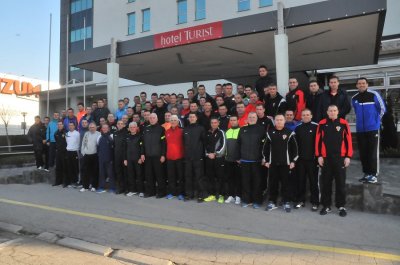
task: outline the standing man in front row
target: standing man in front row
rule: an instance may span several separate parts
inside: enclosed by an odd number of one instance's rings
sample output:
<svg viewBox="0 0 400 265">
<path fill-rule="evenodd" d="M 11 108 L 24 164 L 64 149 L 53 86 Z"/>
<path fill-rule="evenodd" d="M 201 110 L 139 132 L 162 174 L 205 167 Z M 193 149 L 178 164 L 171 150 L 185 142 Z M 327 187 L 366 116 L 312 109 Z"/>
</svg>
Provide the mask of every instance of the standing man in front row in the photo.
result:
<svg viewBox="0 0 400 265">
<path fill-rule="evenodd" d="M 55 182 L 52 186 L 58 186 L 62 184 L 63 184 L 64 189 L 68 185 L 67 180 L 67 155 L 66 157 L 67 150 L 66 133 L 64 129 L 64 126 L 63 121 L 58 121 L 57 126 L 57 131 L 54 135 L 54 137 L 56 145 L 56 177 Z"/>
<path fill-rule="evenodd" d="M 386 110 L 384 102 L 378 92 L 368 89 L 368 83 L 367 79 L 362 77 L 358 79 L 356 85 L 359 92 L 353 96 L 352 103 L 356 116 L 356 133 L 359 150 L 360 158 L 364 175 L 359 181 L 362 182 L 375 183 L 378 181 L 377 176 L 379 172 L 379 131 L 382 117 Z"/>
<path fill-rule="evenodd" d="M 339 110 L 336 105 L 330 105 L 327 112 L 328 118 L 321 120 L 317 128 L 315 148 L 316 157 L 318 157 L 318 162 L 322 170 L 320 179 L 322 184 L 321 195 L 321 202 L 323 207 L 320 212 L 321 215 L 325 215 L 331 211 L 332 183 L 335 179 L 335 205 L 339 210 L 339 215 L 344 218 L 347 214 L 345 207 L 346 197 L 345 189 L 346 175 L 346 169 L 349 165 L 353 153 L 351 133 L 349 125 L 345 119 L 338 118 Z"/>
<path fill-rule="evenodd" d="M 69 185 L 73 184 L 74 186 L 78 185 L 79 163 L 80 136 L 79 132 L 76 129 L 75 123 L 72 121 L 68 124 L 69 130 L 66 134 L 67 150 L 67 165 L 68 179 L 66 184 Z M 65 121 L 64 124 L 65 126 Z"/>
</svg>

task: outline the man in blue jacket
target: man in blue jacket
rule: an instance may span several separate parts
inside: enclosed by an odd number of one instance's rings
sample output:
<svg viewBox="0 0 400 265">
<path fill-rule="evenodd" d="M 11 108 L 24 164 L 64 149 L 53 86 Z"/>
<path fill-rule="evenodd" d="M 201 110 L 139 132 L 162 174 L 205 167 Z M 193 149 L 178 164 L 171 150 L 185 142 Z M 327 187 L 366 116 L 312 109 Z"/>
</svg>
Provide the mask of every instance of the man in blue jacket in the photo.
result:
<svg viewBox="0 0 400 265">
<path fill-rule="evenodd" d="M 49 147 L 49 166 L 50 168 L 54 166 L 55 165 L 56 151 L 56 145 L 55 134 L 58 130 L 57 124 L 58 124 L 59 119 L 59 115 L 58 111 L 53 113 L 53 118 L 49 123 L 46 129 L 46 142 Z"/>
<path fill-rule="evenodd" d="M 381 119 L 386 110 L 384 102 L 378 92 L 368 89 L 368 80 L 363 77 L 357 79 L 356 86 L 359 92 L 352 97 L 352 103 L 356 116 L 356 133 L 362 167 L 364 175 L 359 181 L 361 182 L 376 183 L 379 170 L 379 132 Z"/>
</svg>

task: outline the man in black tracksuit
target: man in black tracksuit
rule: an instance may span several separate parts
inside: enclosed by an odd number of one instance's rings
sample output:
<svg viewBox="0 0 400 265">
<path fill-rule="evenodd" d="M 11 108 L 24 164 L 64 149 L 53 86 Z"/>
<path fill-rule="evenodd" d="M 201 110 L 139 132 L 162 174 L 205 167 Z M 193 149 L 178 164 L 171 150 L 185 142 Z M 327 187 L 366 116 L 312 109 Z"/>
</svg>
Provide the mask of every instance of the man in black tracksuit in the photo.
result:
<svg viewBox="0 0 400 265">
<path fill-rule="evenodd" d="M 296 164 L 296 171 L 297 175 L 296 184 L 296 189 L 294 201 L 296 202 L 295 208 L 305 207 L 306 187 L 307 180 L 308 178 L 311 195 L 310 200 L 312 206 L 312 211 L 316 211 L 318 209 L 319 201 L 318 168 L 318 164 L 315 155 L 315 140 L 318 124 L 312 121 L 312 115 L 310 109 L 304 109 L 302 112 L 302 123 L 295 128 L 295 135 L 299 150 L 299 158 Z"/>
<path fill-rule="evenodd" d="M 156 198 L 161 198 L 166 196 L 166 181 L 165 177 L 163 164 L 165 161 L 166 149 L 165 134 L 165 130 L 162 126 L 158 124 L 157 114 L 151 113 L 149 119 L 150 125 L 144 128 L 143 137 L 143 151 L 141 157 L 142 160 L 145 164 L 145 172 L 146 192 L 145 197 L 150 197 L 156 195 Z M 157 183 L 157 189 L 156 186 L 156 181 Z"/>
<path fill-rule="evenodd" d="M 185 166 L 185 200 L 189 200 L 194 198 L 196 191 L 197 193 L 198 203 L 203 202 L 204 196 L 205 198 L 206 187 L 204 171 L 204 152 L 205 130 L 203 126 L 197 124 L 197 113 L 189 113 L 188 119 L 189 123 L 188 125 L 184 127 L 184 144 Z"/>
<path fill-rule="evenodd" d="M 338 118 L 339 112 L 338 108 L 335 104 L 328 107 L 328 118 L 321 120 L 318 126 L 316 136 L 315 151 L 318 158 L 318 162 L 321 168 L 321 202 L 323 206 L 322 210 L 320 212 L 321 215 L 325 215 L 331 211 L 332 185 L 333 180 L 335 180 L 335 205 L 339 210 L 339 214 L 342 218 L 347 215 L 346 209 L 344 208 L 346 200 L 345 184 L 346 180 L 346 167 L 348 167 L 353 153 L 351 133 L 349 125 L 345 119 Z"/>
<path fill-rule="evenodd" d="M 208 184 L 208 197 L 204 199 L 205 202 L 209 202 L 214 201 L 218 198 L 218 203 L 224 203 L 224 196 L 226 196 L 227 192 L 225 188 L 226 179 L 225 168 L 225 158 L 224 160 L 226 145 L 225 134 L 219 127 L 219 122 L 218 118 L 214 117 L 210 121 L 211 129 L 206 133 L 205 144 L 205 150 L 206 158 L 205 163 L 207 180 Z"/>
<path fill-rule="evenodd" d="M 317 118 L 323 119 L 328 117 L 327 114 L 328 107 L 331 105 L 336 105 L 339 111 L 338 118 L 345 119 L 346 115 L 351 111 L 351 105 L 350 100 L 346 91 L 340 88 L 339 87 L 339 80 L 337 76 L 332 76 L 329 80 L 329 87 L 330 87 L 329 91 L 325 91 L 321 96 L 320 101 L 320 107 L 318 115 L 321 115 Z"/>
<path fill-rule="evenodd" d="M 321 97 L 324 91 L 320 89 L 317 81 L 310 81 L 309 84 L 309 90 L 307 94 L 306 92 L 306 108 L 307 108 L 311 111 L 312 115 L 312 121 L 318 123 L 321 119 L 322 118 L 320 112 L 320 103 Z"/>
<path fill-rule="evenodd" d="M 36 165 L 37 169 L 43 169 L 45 162 L 43 161 L 43 157 L 44 147 L 46 143 L 46 129 L 45 125 L 41 122 L 40 117 L 41 116 L 35 116 L 35 121 L 34 125 L 31 126 L 27 134 L 33 145 L 34 155 L 35 155 Z"/>
<path fill-rule="evenodd" d="M 262 203 L 262 197 L 261 178 L 267 176 L 262 176 L 261 166 L 262 158 L 262 149 L 265 139 L 265 130 L 262 125 L 257 124 L 257 114 L 251 111 L 248 115 L 248 126 L 245 126 L 240 129 L 238 139 L 238 143 L 240 154 L 240 162 L 242 170 L 242 207 L 247 207 L 252 204 L 255 209 L 259 208 Z"/>
<path fill-rule="evenodd" d="M 273 117 L 278 114 L 284 114 L 287 109 L 287 103 L 284 97 L 280 95 L 277 91 L 277 87 L 275 84 L 271 84 L 268 88 L 269 93 L 268 95 L 264 97 L 265 110 L 265 114 L 268 116 Z"/>
<path fill-rule="evenodd" d="M 126 137 L 126 142 L 124 154 L 124 163 L 127 168 L 127 196 L 131 196 L 138 192 L 140 197 L 144 197 L 144 184 L 142 170 L 142 162 L 141 158 L 142 148 L 142 140 L 139 128 L 136 122 L 129 123 L 129 132 Z"/>
<path fill-rule="evenodd" d="M 114 160 L 115 176 L 116 190 L 116 194 L 120 194 L 126 192 L 126 168 L 124 164 L 125 157 L 124 152 L 125 154 L 127 131 L 124 123 L 122 120 L 118 120 L 117 125 L 117 130 L 112 133 L 114 142 Z"/>
<path fill-rule="evenodd" d="M 62 121 L 58 121 L 57 123 L 57 127 L 58 129 L 54 135 L 56 146 L 56 176 L 55 183 L 52 185 L 57 186 L 63 184 L 64 186 L 68 185 L 67 180 L 67 174 L 66 176 L 67 169 L 66 164 L 67 166 L 67 152 L 66 148 L 67 146 L 66 137 L 66 133 L 64 129 L 64 125 Z"/>
<path fill-rule="evenodd" d="M 284 210 L 289 213 L 291 209 L 290 203 L 291 199 L 291 183 L 290 177 L 291 173 L 290 171 L 294 169 L 296 161 L 298 157 L 298 148 L 294 132 L 284 126 L 285 124 L 285 117 L 281 114 L 275 115 L 275 127 L 270 129 L 267 133 L 267 138 L 264 146 L 263 153 L 265 165 L 269 170 L 269 201 L 266 210 L 272 210 L 277 208 L 277 200 L 279 192 L 279 184 L 281 184 L 281 193 Z"/>
</svg>

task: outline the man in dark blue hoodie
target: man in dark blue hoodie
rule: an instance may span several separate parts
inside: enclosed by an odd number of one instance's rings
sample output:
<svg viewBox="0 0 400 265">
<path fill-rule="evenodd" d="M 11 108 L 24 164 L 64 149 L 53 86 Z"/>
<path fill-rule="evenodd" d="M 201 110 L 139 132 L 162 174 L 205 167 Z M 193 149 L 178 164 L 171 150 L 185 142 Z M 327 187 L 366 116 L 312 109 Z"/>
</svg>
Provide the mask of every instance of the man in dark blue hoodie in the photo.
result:
<svg viewBox="0 0 400 265">
<path fill-rule="evenodd" d="M 103 124 L 101 128 L 101 134 L 97 141 L 98 149 L 97 147 L 99 162 L 99 183 L 97 193 L 102 193 L 106 192 L 105 187 L 106 180 L 108 179 L 109 185 L 109 192 L 115 192 L 114 168 L 113 167 L 113 139 L 110 133 L 110 129 L 108 124 Z"/>
</svg>

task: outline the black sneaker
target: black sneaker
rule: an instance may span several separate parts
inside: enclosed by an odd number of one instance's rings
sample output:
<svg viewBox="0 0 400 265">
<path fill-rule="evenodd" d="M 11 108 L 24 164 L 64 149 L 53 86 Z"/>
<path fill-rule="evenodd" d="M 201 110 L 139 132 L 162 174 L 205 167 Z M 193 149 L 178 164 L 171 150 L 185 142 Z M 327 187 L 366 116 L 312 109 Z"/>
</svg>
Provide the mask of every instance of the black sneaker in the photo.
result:
<svg viewBox="0 0 400 265">
<path fill-rule="evenodd" d="M 317 204 L 313 204 L 311 208 L 312 211 L 315 212 L 318 210 L 318 205 Z"/>
<path fill-rule="evenodd" d="M 366 173 L 363 177 L 358 180 L 360 182 L 366 182 L 369 176 L 368 176 Z"/>
<path fill-rule="evenodd" d="M 320 215 L 327 215 L 330 211 L 331 213 L 331 208 L 329 207 L 323 207 L 320 212 Z"/>
<path fill-rule="evenodd" d="M 204 201 L 204 199 L 202 198 L 198 198 L 197 201 L 199 203 L 203 203 Z"/>
<path fill-rule="evenodd" d="M 340 207 L 339 210 L 339 216 L 344 217 L 347 215 L 347 212 L 345 208 L 344 207 Z"/>
</svg>

